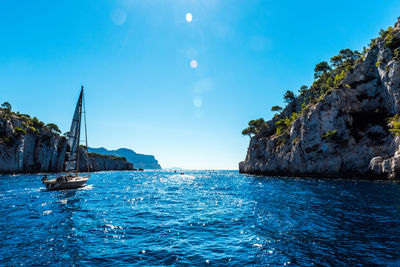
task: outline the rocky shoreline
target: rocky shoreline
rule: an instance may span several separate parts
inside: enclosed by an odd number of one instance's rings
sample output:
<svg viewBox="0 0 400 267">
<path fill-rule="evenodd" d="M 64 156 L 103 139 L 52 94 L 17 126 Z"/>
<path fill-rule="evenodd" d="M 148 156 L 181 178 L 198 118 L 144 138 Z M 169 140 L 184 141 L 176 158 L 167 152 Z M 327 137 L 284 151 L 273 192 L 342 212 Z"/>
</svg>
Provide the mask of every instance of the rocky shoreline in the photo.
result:
<svg viewBox="0 0 400 267">
<path fill-rule="evenodd" d="M 243 173 L 276 176 L 320 177 L 368 179 L 387 179 L 396 180 L 400 178 L 400 94 L 400 20 L 394 27 L 390 27 L 385 31 L 381 31 L 380 36 L 371 42 L 369 49 L 361 53 L 345 50 L 331 60 L 332 68 L 327 63 L 317 65 L 314 84 L 308 89 L 301 90 L 299 96 L 293 97 L 285 108 L 270 121 L 259 120 L 250 122 L 244 134 L 252 135 L 245 160 L 239 163 L 239 171 Z"/>
<path fill-rule="evenodd" d="M 29 115 L 11 112 L 11 104 L 4 103 L 0 111 L 0 174 L 35 173 L 55 173 L 64 171 L 64 164 L 67 148 L 67 144 L 65 136 L 60 136 L 61 132 L 55 124 L 46 124 L 35 118 L 31 118 Z M 112 156 L 101 156 L 90 154 L 90 171 L 118 170 L 133 170 L 133 163 L 127 162 L 125 158 Z M 82 150 L 81 154 L 80 167 L 81 171 L 87 171 L 86 155 Z"/>
</svg>

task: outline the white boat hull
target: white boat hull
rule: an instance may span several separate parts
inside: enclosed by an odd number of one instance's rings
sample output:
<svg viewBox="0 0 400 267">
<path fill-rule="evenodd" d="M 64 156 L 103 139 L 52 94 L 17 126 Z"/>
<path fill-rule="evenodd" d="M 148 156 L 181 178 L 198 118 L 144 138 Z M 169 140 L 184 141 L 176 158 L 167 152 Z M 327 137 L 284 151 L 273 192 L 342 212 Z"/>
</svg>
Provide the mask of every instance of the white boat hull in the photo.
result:
<svg viewBox="0 0 400 267">
<path fill-rule="evenodd" d="M 47 190 L 59 190 L 72 189 L 76 189 L 84 187 L 89 178 L 90 177 L 85 177 L 78 176 L 74 177 L 60 177 L 56 179 L 47 181 L 44 182 L 45 185 Z"/>
</svg>

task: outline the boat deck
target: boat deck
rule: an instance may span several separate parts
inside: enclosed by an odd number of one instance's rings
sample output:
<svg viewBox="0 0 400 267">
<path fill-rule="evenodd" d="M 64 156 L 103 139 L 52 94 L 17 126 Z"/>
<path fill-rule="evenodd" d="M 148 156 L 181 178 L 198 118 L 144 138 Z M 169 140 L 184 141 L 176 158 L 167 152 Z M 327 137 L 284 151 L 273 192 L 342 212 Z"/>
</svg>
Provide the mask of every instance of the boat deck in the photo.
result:
<svg viewBox="0 0 400 267">
<path fill-rule="evenodd" d="M 44 182 L 48 190 L 58 190 L 71 189 L 75 189 L 80 188 L 85 186 L 87 181 L 88 181 L 89 177 L 85 176 L 74 176 L 76 177 L 68 176 L 62 176 L 64 177 L 59 177 L 56 179 L 51 180 Z"/>
</svg>

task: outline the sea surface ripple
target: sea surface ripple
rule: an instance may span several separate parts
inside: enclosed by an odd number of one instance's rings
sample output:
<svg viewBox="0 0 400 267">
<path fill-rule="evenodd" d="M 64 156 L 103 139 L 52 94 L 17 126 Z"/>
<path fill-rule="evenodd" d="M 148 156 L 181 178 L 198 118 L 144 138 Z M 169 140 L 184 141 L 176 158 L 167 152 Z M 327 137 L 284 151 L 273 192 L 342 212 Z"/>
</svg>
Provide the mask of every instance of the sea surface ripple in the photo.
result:
<svg viewBox="0 0 400 267">
<path fill-rule="evenodd" d="M 104 172 L 92 174 L 87 187 L 77 190 L 45 191 L 38 175 L 0 176 L 0 265 L 36 265 L 51 264 L 60 266 L 87 265 L 103 266 L 120 265 L 152 266 L 157 265 L 213 265 L 298 266 L 321 265 L 325 266 L 362 265 L 400 265 L 400 184 L 384 182 L 266 177 L 258 177 L 240 174 L 236 171 L 191 171 L 181 175 L 165 171 L 146 171 L 142 172 Z"/>
</svg>

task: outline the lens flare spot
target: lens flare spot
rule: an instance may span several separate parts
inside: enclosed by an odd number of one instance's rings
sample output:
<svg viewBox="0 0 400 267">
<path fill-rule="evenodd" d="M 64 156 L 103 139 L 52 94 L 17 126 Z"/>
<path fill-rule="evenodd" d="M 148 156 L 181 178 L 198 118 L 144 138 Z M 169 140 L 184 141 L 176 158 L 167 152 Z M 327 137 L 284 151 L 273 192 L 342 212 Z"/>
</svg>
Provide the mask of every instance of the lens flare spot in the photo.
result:
<svg viewBox="0 0 400 267">
<path fill-rule="evenodd" d="M 196 96 L 193 100 L 193 104 L 196 108 L 200 108 L 202 105 L 202 98 L 200 96 Z"/>
<path fill-rule="evenodd" d="M 195 59 L 191 60 L 190 64 L 191 68 L 196 69 L 198 67 L 198 63 L 197 60 L 193 60 Z"/>
<path fill-rule="evenodd" d="M 186 16 L 186 21 L 190 23 L 192 20 L 192 14 L 191 13 L 187 13 Z"/>
<path fill-rule="evenodd" d="M 126 18 L 126 14 L 124 10 L 117 8 L 119 9 L 114 9 L 111 14 L 111 19 L 114 24 L 120 26 L 125 23 Z"/>
</svg>

